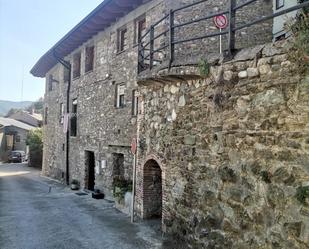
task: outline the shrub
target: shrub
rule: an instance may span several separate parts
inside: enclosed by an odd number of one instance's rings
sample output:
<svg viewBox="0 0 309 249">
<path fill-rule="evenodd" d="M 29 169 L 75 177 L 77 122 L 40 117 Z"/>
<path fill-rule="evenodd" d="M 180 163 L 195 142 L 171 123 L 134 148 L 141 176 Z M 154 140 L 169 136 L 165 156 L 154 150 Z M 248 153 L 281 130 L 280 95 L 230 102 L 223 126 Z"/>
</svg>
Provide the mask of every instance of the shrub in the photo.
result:
<svg viewBox="0 0 309 249">
<path fill-rule="evenodd" d="M 304 72 L 308 70 L 309 68 L 309 14 L 304 12 L 303 12 L 297 16 L 296 20 L 292 21 L 288 26 L 291 31 L 294 35 L 295 39 L 294 40 L 294 49 L 293 53 L 290 53 L 289 56 L 291 60 L 296 62 L 299 68 L 299 72 Z"/>
<path fill-rule="evenodd" d="M 29 165 L 35 167 L 41 167 L 42 161 L 43 142 L 42 141 L 42 129 L 38 128 L 29 132 L 27 138 L 26 142 L 29 147 Z"/>
</svg>

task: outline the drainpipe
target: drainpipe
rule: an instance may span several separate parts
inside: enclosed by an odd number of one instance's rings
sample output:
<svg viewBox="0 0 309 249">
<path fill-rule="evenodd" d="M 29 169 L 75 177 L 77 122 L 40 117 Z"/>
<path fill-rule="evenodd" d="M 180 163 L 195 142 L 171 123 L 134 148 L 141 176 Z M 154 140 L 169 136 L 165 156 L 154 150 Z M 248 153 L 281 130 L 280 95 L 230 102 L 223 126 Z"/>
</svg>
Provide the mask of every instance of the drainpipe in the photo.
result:
<svg viewBox="0 0 309 249">
<path fill-rule="evenodd" d="M 54 56 L 60 64 L 62 64 L 69 72 L 68 84 L 67 88 L 66 97 L 66 111 L 68 115 L 70 112 L 70 107 L 69 109 L 70 101 L 70 97 L 71 79 L 71 63 L 63 59 L 56 54 L 55 50 L 54 49 L 53 54 Z M 69 143 L 70 137 L 69 132 L 69 128 L 66 131 L 66 184 L 69 185 L 69 151 L 70 141 Z M 69 118 L 68 116 L 68 121 L 66 122 L 69 122 Z M 67 127 L 69 127 L 69 123 L 68 125 L 67 123 Z"/>
</svg>

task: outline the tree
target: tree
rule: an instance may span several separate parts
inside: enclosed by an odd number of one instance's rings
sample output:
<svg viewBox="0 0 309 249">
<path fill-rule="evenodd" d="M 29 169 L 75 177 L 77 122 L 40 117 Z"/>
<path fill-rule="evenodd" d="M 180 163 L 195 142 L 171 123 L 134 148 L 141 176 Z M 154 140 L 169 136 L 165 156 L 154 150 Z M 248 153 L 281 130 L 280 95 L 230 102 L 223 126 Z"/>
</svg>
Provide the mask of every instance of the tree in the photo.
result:
<svg viewBox="0 0 309 249">
<path fill-rule="evenodd" d="M 40 128 L 30 131 L 28 134 L 26 142 L 29 147 L 29 166 L 42 168 L 43 141 L 42 140 L 43 135 L 42 132 L 42 129 Z"/>
<path fill-rule="evenodd" d="M 22 111 L 22 109 L 11 108 L 5 116 L 5 117 L 9 117 L 14 114 L 18 112 Z"/>
<path fill-rule="evenodd" d="M 44 100 L 43 98 L 39 98 L 38 100 L 34 102 L 29 106 L 26 109 L 27 111 L 31 113 L 34 109 L 35 113 L 43 113 Z"/>
</svg>

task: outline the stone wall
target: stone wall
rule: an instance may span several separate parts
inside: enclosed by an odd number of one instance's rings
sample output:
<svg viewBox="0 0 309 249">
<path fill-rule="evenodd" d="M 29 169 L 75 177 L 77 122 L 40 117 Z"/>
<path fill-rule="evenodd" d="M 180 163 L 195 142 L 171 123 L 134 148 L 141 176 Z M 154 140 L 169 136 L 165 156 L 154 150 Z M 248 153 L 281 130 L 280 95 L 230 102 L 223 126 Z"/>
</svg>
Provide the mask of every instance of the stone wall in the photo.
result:
<svg viewBox="0 0 309 249">
<path fill-rule="evenodd" d="M 297 67 L 288 57 L 290 43 L 281 42 L 274 45 L 270 44 L 243 50 L 230 62 L 213 65 L 210 70 L 211 74 L 201 78 L 198 67 L 184 67 L 161 71 L 150 79 L 144 79 L 139 82 L 140 100 L 140 114 L 138 124 L 138 153 L 136 211 L 141 217 L 146 217 L 148 191 L 143 180 L 147 163 L 151 160 L 156 161 L 162 170 L 162 224 L 165 231 L 185 239 L 188 243 L 188 248 L 250 248 L 254 249 L 269 248 L 309 248 L 309 210 L 305 203 L 300 203 L 295 196 L 298 188 L 309 185 L 309 90 L 309 75 L 300 74 Z"/>
</svg>

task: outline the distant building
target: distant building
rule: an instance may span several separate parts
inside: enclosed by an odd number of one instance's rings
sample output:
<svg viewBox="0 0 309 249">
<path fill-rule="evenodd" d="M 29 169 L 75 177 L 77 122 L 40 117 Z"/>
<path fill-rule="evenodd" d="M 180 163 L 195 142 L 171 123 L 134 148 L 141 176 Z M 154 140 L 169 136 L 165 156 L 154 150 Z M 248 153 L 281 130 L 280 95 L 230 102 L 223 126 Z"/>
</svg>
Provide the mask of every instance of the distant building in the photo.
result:
<svg viewBox="0 0 309 249">
<path fill-rule="evenodd" d="M 37 127 L 31 126 L 29 125 L 19 121 L 9 118 L 4 118 L 0 117 L 0 161 L 7 161 L 9 153 L 14 150 L 21 150 L 27 152 L 26 138 L 29 131 L 36 128 Z"/>
<path fill-rule="evenodd" d="M 34 112 L 30 113 L 25 111 L 19 111 L 9 116 L 8 118 L 14 119 L 29 125 L 37 127 L 41 127 L 42 125 L 42 115 Z"/>
<path fill-rule="evenodd" d="M 273 29 L 273 34 L 274 40 L 277 40 L 289 36 L 289 33 L 285 27 L 285 23 L 286 25 L 288 21 L 296 17 L 298 11 L 294 11 L 287 14 L 274 18 Z M 298 4 L 298 0 L 287 0 L 289 1 L 281 0 L 273 0 L 273 5 L 274 13 L 290 8 Z"/>
</svg>

